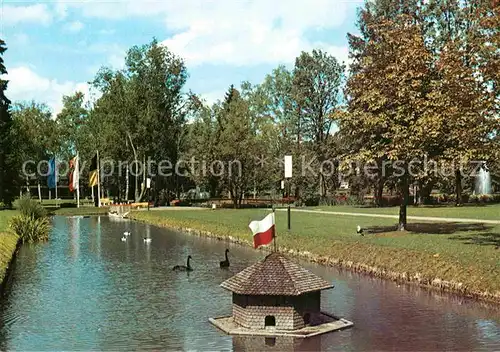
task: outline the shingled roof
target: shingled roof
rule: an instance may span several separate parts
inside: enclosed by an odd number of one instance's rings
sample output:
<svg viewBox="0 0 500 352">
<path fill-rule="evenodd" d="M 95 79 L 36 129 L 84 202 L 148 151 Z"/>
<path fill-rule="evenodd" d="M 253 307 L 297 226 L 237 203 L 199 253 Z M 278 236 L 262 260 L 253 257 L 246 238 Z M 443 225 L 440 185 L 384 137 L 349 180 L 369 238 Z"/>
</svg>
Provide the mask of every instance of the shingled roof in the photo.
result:
<svg viewBox="0 0 500 352">
<path fill-rule="evenodd" d="M 254 264 L 232 277 L 222 283 L 221 287 L 238 294 L 251 295 L 297 296 L 309 292 L 332 288 L 334 286 L 306 269 L 299 266 L 277 252 L 273 252 L 263 260 Z"/>
</svg>

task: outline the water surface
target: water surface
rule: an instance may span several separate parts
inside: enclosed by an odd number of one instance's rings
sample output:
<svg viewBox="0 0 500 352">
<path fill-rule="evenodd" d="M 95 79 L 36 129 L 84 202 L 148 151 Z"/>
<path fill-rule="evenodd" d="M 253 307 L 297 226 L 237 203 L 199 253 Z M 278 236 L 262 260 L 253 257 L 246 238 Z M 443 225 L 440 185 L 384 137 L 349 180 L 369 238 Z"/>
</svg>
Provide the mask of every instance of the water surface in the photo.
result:
<svg viewBox="0 0 500 352">
<path fill-rule="evenodd" d="M 231 314 L 231 295 L 218 284 L 266 255 L 251 249 L 214 240 L 195 237 L 140 223 L 125 221 L 113 221 L 105 217 L 77 218 L 54 217 L 52 238 L 48 243 L 21 247 L 14 270 L 12 286 L 0 305 L 0 350 L 217 350 L 251 350 L 370 351 L 377 350 L 422 351 L 452 350 L 457 351 L 500 350 L 500 311 L 469 301 L 420 289 L 308 263 L 301 264 L 334 284 L 336 288 L 323 292 L 321 308 L 355 322 L 354 328 L 303 340 L 281 338 L 231 337 L 219 331 L 208 322 L 208 318 Z M 193 273 L 172 272 L 172 266 L 185 263 L 188 254 L 192 255 Z M 224 259 L 224 249 L 229 247 L 231 266 L 229 270 L 219 269 L 219 261 Z M 132 235 L 126 243 L 120 240 L 124 231 L 131 231 Z M 152 243 L 144 244 L 143 236 L 152 237 Z"/>
</svg>

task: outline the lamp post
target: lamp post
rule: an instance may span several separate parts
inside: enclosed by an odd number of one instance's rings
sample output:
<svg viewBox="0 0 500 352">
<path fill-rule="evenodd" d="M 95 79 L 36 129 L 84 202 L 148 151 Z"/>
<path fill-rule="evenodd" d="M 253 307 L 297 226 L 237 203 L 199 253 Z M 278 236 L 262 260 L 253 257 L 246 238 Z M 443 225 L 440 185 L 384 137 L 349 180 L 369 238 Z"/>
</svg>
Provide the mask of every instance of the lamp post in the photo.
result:
<svg viewBox="0 0 500 352">
<path fill-rule="evenodd" d="M 151 178 L 147 178 L 146 180 L 146 184 L 148 196 L 148 212 L 150 209 L 150 194 L 151 182 Z"/>
<path fill-rule="evenodd" d="M 290 182 L 292 177 L 292 156 L 290 155 L 285 155 L 284 160 L 285 171 L 284 169 L 285 176 L 285 179 L 288 179 L 288 186 L 287 203 L 288 201 L 287 215 L 288 231 L 292 230 L 291 229 L 291 219 L 290 198 L 290 194 L 291 186 Z"/>
</svg>

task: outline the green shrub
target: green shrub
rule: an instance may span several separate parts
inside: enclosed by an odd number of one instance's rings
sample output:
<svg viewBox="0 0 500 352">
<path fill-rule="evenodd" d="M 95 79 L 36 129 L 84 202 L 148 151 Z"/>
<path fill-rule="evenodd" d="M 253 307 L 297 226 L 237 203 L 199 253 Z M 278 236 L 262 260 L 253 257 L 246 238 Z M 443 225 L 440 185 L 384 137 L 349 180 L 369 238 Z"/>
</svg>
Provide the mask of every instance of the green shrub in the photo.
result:
<svg viewBox="0 0 500 352">
<path fill-rule="evenodd" d="M 27 194 L 23 195 L 17 200 L 16 205 L 21 214 L 12 218 L 9 224 L 14 233 L 20 237 L 22 242 L 31 243 L 37 241 L 43 241 L 48 240 L 50 229 L 50 222 L 45 209 L 37 201 L 33 199 Z"/>
<path fill-rule="evenodd" d="M 28 243 L 32 243 L 38 241 L 44 241 L 48 240 L 49 236 L 50 228 L 50 222 L 48 217 L 43 217 L 37 218 L 23 214 L 13 217 L 10 221 L 10 228 L 20 237 L 22 242 Z"/>
<path fill-rule="evenodd" d="M 47 213 L 43 206 L 29 196 L 29 194 L 23 194 L 17 201 L 16 206 L 20 211 L 22 216 L 31 217 L 37 219 L 43 218 L 47 216 Z"/>
</svg>

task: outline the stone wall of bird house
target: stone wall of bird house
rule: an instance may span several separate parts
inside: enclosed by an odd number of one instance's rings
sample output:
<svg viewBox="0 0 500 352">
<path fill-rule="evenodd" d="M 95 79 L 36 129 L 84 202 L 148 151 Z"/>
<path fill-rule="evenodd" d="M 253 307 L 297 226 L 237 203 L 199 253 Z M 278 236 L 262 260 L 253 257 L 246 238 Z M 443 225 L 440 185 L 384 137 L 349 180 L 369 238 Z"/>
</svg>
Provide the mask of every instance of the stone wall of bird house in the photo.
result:
<svg viewBox="0 0 500 352">
<path fill-rule="evenodd" d="M 297 296 L 285 296 L 243 295 L 233 294 L 233 318 L 235 322 L 247 328 L 256 329 L 266 329 L 265 319 L 269 316 L 275 317 L 275 329 L 293 330 L 303 328 L 306 324 L 307 320 L 313 320 L 316 315 L 320 313 L 320 292 L 319 291 Z"/>
</svg>

